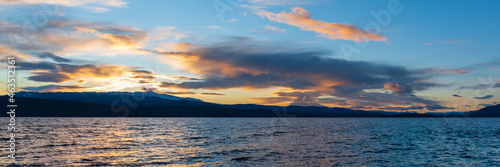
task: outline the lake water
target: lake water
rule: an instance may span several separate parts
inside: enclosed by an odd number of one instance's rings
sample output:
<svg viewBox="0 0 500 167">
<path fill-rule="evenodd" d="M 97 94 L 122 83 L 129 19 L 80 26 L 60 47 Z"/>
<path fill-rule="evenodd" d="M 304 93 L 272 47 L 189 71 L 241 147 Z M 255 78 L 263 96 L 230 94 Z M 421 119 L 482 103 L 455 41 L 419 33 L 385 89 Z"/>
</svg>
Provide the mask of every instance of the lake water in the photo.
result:
<svg viewBox="0 0 500 167">
<path fill-rule="evenodd" d="M 111 166 L 136 165 L 145 165 L 158 166 L 162 165 L 213 166 L 302 166 L 306 165 L 319 166 L 486 166 L 500 166 L 500 119 L 496 118 L 18 118 L 17 159 L 13 161 L 7 158 L 7 118 L 0 118 L 0 123 L 4 130 L 2 135 L 0 165 L 16 164 L 22 165 L 76 166 L 99 165 Z"/>
</svg>

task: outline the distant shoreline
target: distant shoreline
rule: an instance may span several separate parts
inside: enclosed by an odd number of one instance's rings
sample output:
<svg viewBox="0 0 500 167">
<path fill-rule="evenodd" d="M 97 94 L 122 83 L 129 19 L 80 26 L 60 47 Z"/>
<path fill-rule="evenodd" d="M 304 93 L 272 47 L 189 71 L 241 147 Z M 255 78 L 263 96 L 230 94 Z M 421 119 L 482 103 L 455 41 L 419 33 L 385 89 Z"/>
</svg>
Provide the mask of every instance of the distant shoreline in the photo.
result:
<svg viewBox="0 0 500 167">
<path fill-rule="evenodd" d="M 153 104 L 143 104 L 139 103 L 134 107 L 119 105 L 116 106 L 96 103 L 79 101 L 57 100 L 21 97 L 17 97 L 17 103 L 24 105 L 19 105 L 16 109 L 16 117 L 151 117 L 166 118 L 173 117 L 177 118 L 181 117 L 202 118 L 262 118 L 336 118 L 444 118 L 493 117 L 500 117 L 498 106 L 487 107 L 481 110 L 460 115 L 447 115 L 446 113 L 432 114 L 427 113 L 423 114 L 413 113 L 398 113 L 379 111 L 367 111 L 342 108 L 291 106 L 286 107 L 254 105 L 225 105 L 210 103 L 179 100 L 175 101 L 171 100 L 166 100 Z M 2 96 L 0 99 L 6 103 L 7 96 Z M 3 117 L 9 116 L 4 113 Z"/>
</svg>

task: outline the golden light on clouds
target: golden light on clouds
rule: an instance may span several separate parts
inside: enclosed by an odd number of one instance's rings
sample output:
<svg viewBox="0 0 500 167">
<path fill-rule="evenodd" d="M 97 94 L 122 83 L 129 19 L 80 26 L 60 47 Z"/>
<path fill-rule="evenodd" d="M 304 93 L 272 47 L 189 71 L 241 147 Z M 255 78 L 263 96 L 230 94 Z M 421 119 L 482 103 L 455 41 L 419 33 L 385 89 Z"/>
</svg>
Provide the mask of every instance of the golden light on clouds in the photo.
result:
<svg viewBox="0 0 500 167">
<path fill-rule="evenodd" d="M 317 32 L 321 36 L 330 39 L 337 39 L 359 41 L 366 41 L 370 40 L 375 41 L 386 41 L 386 37 L 382 35 L 366 32 L 352 25 L 341 24 L 337 23 L 330 23 L 313 19 L 310 13 L 305 9 L 300 7 L 292 8 L 292 12 L 288 13 L 287 12 L 277 13 L 268 12 L 263 10 L 258 11 L 257 15 L 268 18 L 269 20 L 287 24 L 298 27 L 306 31 L 312 31 Z"/>
</svg>

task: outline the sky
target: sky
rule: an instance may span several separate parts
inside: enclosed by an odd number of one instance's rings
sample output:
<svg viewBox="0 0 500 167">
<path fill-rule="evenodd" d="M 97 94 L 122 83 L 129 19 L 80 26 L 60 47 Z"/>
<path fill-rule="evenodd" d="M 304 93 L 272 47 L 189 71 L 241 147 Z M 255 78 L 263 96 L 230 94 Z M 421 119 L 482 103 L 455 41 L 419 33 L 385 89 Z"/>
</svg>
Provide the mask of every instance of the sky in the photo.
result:
<svg viewBox="0 0 500 167">
<path fill-rule="evenodd" d="M 0 54 L 3 62 L 0 85 L 6 88 L 7 80 L 7 57 L 16 57 L 17 90 L 43 92 L 72 92 L 149 91 L 177 96 L 197 98 L 209 102 L 225 104 L 258 104 L 286 106 L 290 105 L 340 107 L 363 110 L 435 112 L 470 111 L 497 104 L 500 100 L 500 24 L 500 1 L 433 1 L 387 0 L 376 1 L 362 0 L 349 1 L 259 0 L 172 0 L 166 1 L 112 0 L 108 1 L 88 0 L 30 0 L 22 1 L 0 0 Z M 1 89 L 0 94 L 7 94 L 6 89 Z"/>
</svg>

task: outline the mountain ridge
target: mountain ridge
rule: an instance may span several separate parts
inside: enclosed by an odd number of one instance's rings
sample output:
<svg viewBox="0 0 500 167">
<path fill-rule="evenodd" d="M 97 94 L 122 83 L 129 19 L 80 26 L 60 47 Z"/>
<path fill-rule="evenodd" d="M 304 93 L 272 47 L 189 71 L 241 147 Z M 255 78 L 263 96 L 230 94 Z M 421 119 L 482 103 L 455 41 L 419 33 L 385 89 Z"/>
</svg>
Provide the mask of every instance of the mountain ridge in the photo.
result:
<svg viewBox="0 0 500 167">
<path fill-rule="evenodd" d="M 205 102 L 201 100 L 192 98 L 186 98 L 163 94 L 159 94 L 151 92 L 45 92 L 20 92 L 16 93 L 15 98 L 21 108 L 20 110 L 25 112 L 20 116 L 52 116 L 57 117 L 74 116 L 78 117 L 83 116 L 91 117 L 96 116 L 115 117 L 120 112 L 127 113 L 126 116 L 137 117 L 145 117 L 149 116 L 154 117 L 435 117 L 500 117 L 499 105 L 484 108 L 475 112 L 466 112 L 462 114 L 458 112 L 451 114 L 438 113 L 436 114 L 428 113 L 420 114 L 412 112 L 367 111 L 336 107 L 314 106 L 295 106 L 293 105 L 285 107 L 254 104 L 233 104 L 229 105 L 212 103 Z M 7 102 L 8 96 L 2 96 L 2 101 Z M 44 111 L 45 115 L 38 114 L 35 110 Z M 68 113 L 70 111 L 77 113 Z M 23 101 L 27 102 L 27 106 Z M 94 113 L 98 111 L 102 113 Z"/>
</svg>

